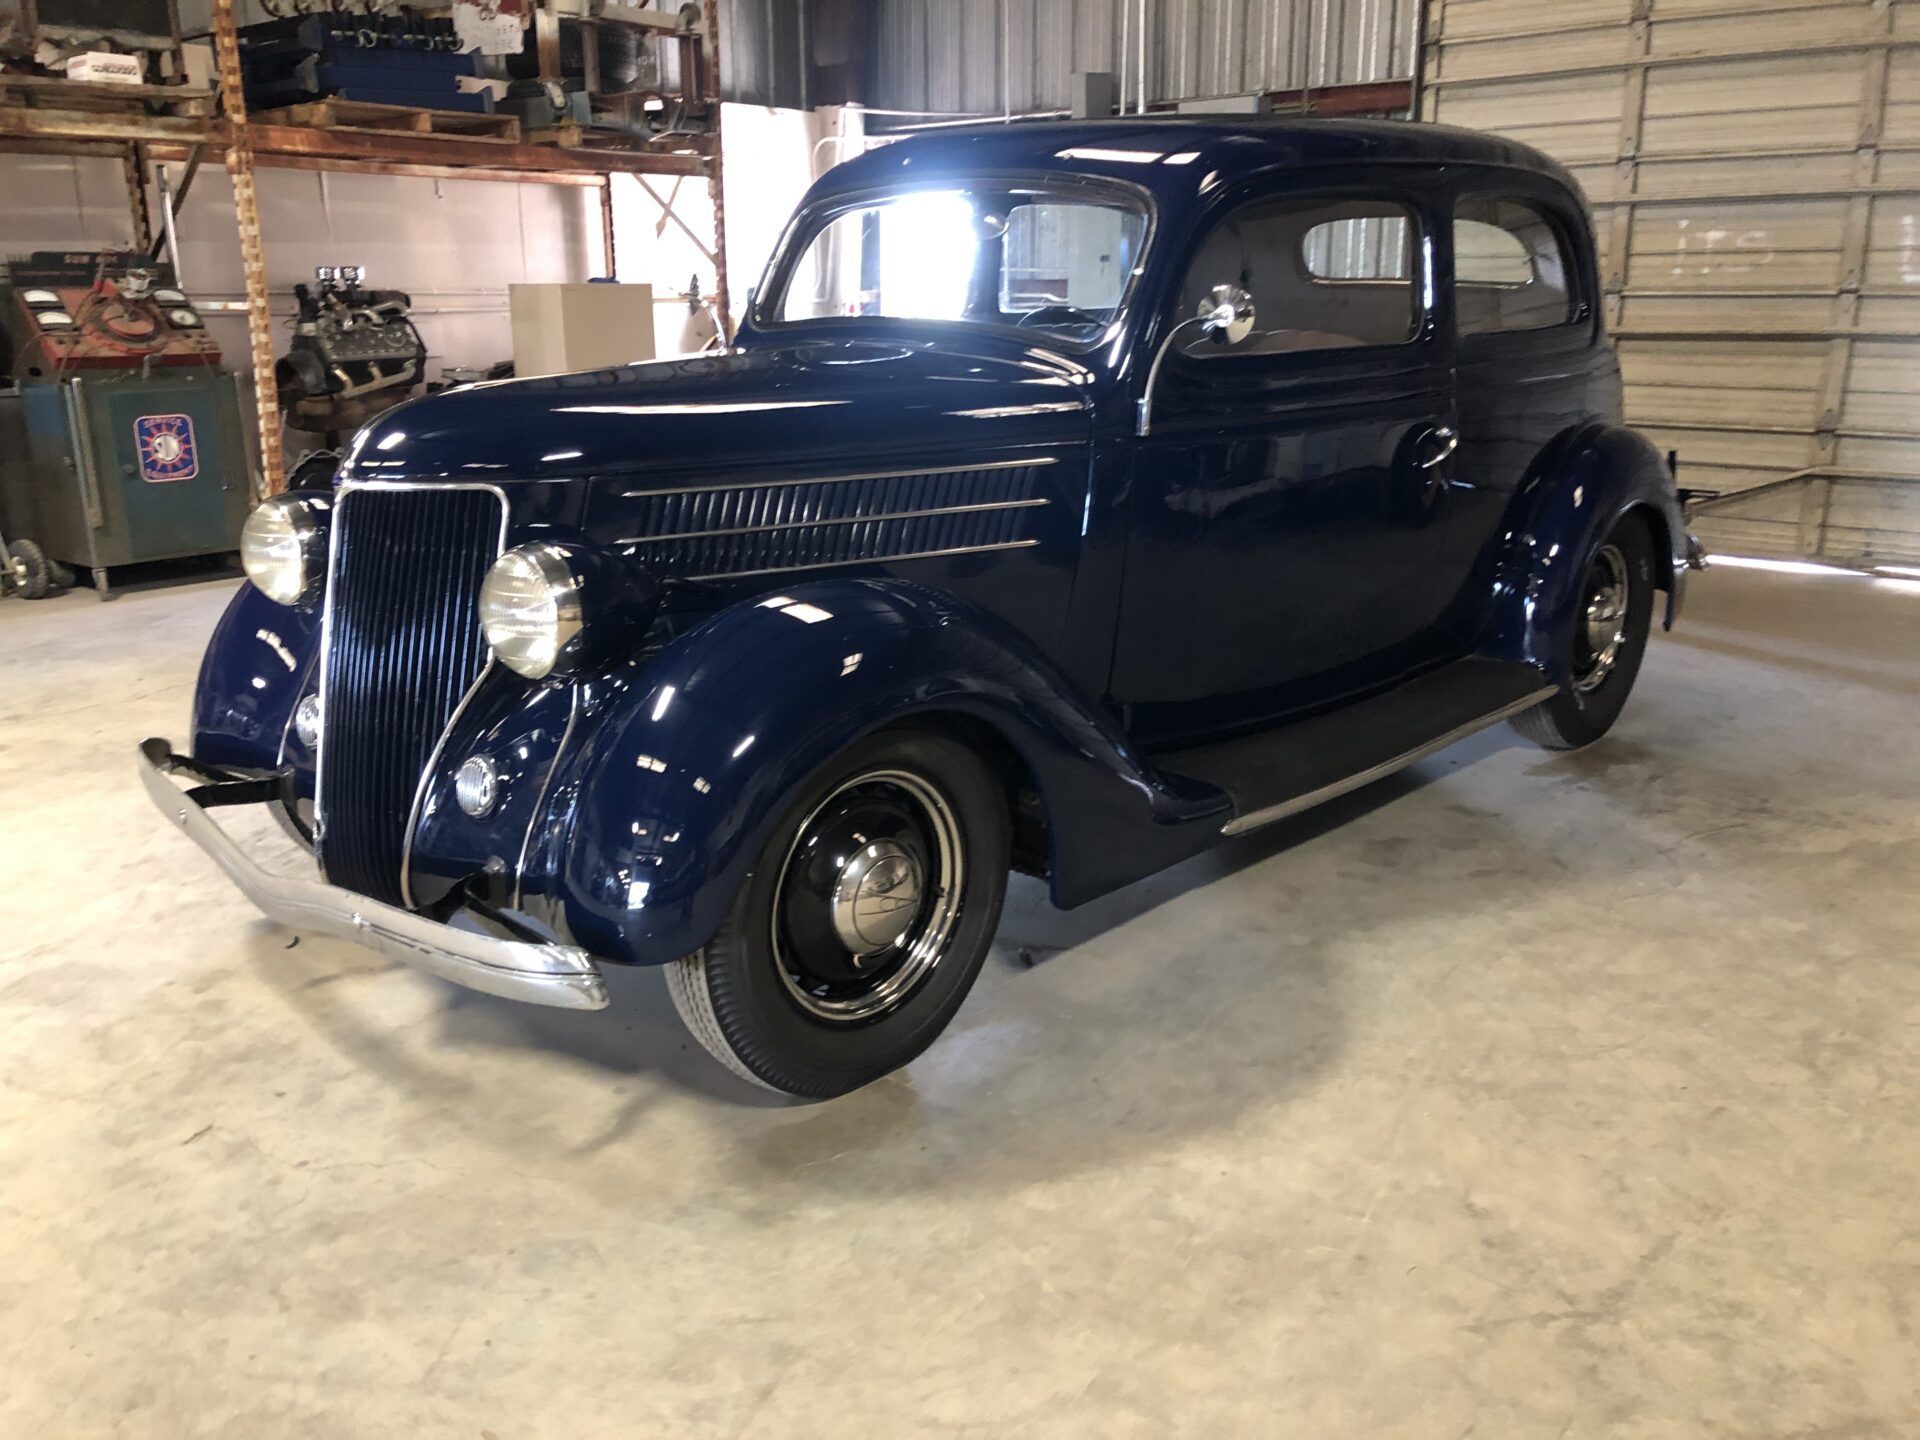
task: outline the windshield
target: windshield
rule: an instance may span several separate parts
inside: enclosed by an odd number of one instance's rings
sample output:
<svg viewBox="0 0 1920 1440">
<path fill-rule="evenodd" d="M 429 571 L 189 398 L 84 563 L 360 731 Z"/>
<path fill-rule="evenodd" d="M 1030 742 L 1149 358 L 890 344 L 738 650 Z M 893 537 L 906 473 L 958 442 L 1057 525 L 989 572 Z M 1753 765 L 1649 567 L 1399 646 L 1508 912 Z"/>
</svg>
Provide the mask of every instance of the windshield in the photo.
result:
<svg viewBox="0 0 1920 1440">
<path fill-rule="evenodd" d="M 1137 271 L 1148 226 L 1144 204 L 1125 194 L 1090 188 L 998 185 L 901 193 L 843 209 L 814 231 L 762 314 L 776 323 L 796 323 L 851 316 L 952 321 L 1023 327 L 1073 341 L 1092 341 L 1108 328 Z"/>
</svg>

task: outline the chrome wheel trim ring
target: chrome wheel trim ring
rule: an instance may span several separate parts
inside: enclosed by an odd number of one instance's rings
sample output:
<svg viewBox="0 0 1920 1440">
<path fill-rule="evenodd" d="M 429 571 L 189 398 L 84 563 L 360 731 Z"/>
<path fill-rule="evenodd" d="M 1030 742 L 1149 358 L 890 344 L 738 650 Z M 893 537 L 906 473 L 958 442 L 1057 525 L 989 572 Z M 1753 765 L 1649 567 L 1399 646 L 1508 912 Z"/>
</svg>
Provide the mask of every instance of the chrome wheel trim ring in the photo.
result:
<svg viewBox="0 0 1920 1440">
<path fill-rule="evenodd" d="M 840 1023 L 868 1021 L 898 1006 L 922 985 L 945 956 L 958 921 L 965 880 L 965 856 L 956 814 L 946 796 L 924 778 L 901 769 L 866 771 L 841 783 L 816 806 L 796 829 L 774 886 L 768 935 L 777 972 L 790 999 L 813 1017 Z M 785 897 L 795 858 L 817 820 L 850 791 L 880 784 L 901 792 L 919 812 L 935 850 L 923 866 L 913 865 L 918 909 L 890 943 L 862 957 L 872 959 L 898 947 L 903 952 L 869 989 L 847 997 L 818 995 L 801 981 L 806 969 L 790 953 L 782 932 Z M 860 867 L 865 848 L 842 867 L 835 893 L 848 885 L 849 872 Z M 856 896 L 872 866 L 851 884 Z"/>
<path fill-rule="evenodd" d="M 1610 543 L 1601 546 L 1591 561 L 1581 589 L 1582 598 L 1576 620 L 1579 642 L 1575 670 L 1575 691 L 1588 694 L 1604 683 L 1616 667 L 1625 640 L 1631 601 L 1630 575 L 1623 551 Z"/>
</svg>

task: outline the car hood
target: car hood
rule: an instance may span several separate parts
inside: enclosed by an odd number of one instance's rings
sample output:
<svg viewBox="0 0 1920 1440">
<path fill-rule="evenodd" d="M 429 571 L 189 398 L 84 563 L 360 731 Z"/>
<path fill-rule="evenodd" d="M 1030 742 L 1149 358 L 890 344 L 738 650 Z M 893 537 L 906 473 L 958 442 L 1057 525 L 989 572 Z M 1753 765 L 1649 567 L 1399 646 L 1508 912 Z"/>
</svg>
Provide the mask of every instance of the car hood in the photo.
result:
<svg viewBox="0 0 1920 1440">
<path fill-rule="evenodd" d="M 1094 371 L 1037 348 L 1012 355 L 965 354 L 943 347 L 856 342 L 793 344 L 547 377 L 464 386 L 398 407 L 367 426 L 355 440 L 344 478 L 515 482 L 640 473 L 663 476 L 727 464 L 906 457 L 943 463 L 959 452 L 1085 437 Z"/>
</svg>

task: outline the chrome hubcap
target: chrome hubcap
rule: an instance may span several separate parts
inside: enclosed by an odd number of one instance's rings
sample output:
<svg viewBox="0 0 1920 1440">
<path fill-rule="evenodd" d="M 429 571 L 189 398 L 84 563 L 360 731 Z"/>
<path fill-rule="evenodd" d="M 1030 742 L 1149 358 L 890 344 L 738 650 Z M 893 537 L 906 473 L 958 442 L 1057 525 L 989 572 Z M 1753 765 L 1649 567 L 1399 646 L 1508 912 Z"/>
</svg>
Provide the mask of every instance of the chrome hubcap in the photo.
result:
<svg viewBox="0 0 1920 1440">
<path fill-rule="evenodd" d="M 908 849 L 891 841 L 873 841 L 858 851 L 841 870 L 831 904 L 832 923 L 840 940 L 857 959 L 875 955 L 894 945 L 911 925 L 918 911 L 922 884 L 920 862 Z"/>
<path fill-rule="evenodd" d="M 1602 545 L 1590 565 L 1583 587 L 1583 602 L 1575 661 L 1575 689 L 1585 693 L 1599 687 L 1615 668 L 1626 636 L 1630 596 L 1628 572 L 1624 555 L 1615 545 Z"/>
<path fill-rule="evenodd" d="M 783 987 L 797 1006 L 818 1019 L 846 1023 L 868 1021 L 900 1005 L 926 981 L 945 955 L 959 920 L 966 862 L 957 819 L 947 798 L 924 777 L 905 771 L 881 770 L 861 774 L 835 788 L 801 823 L 781 869 L 774 896 L 770 940 Z"/>
</svg>

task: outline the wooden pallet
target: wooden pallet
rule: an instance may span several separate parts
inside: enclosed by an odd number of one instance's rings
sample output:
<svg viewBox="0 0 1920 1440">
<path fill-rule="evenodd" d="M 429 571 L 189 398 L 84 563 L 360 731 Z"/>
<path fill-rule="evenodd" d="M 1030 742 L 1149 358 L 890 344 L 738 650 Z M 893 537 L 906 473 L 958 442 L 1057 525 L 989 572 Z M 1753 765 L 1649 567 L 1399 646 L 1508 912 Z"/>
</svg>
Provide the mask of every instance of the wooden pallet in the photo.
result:
<svg viewBox="0 0 1920 1440">
<path fill-rule="evenodd" d="M 708 153 L 707 137 L 682 134 L 652 137 L 625 129 L 587 125 L 576 122 L 565 122 L 556 126 L 529 131 L 525 137 L 528 143 L 542 144 L 568 149 L 646 153 L 675 152 Z"/>
<path fill-rule="evenodd" d="M 471 139 L 490 139 L 515 142 L 521 141 L 521 124 L 517 116 L 421 108 L 334 99 L 327 99 L 259 113 L 249 118 L 265 123 L 329 129 L 447 135 Z"/>
<path fill-rule="evenodd" d="M 644 148 L 644 138 L 630 132 L 602 129 L 571 121 L 527 132 L 527 142 L 572 149 L 603 148 L 632 149 Z"/>
<path fill-rule="evenodd" d="M 63 78 L 0 71 L 0 104 L 74 111 L 147 114 L 162 113 L 188 118 L 205 118 L 215 114 L 214 93 L 181 85 L 124 84 L 74 81 Z"/>
</svg>

